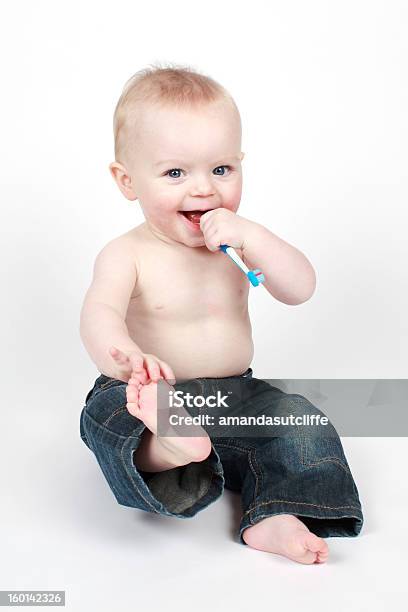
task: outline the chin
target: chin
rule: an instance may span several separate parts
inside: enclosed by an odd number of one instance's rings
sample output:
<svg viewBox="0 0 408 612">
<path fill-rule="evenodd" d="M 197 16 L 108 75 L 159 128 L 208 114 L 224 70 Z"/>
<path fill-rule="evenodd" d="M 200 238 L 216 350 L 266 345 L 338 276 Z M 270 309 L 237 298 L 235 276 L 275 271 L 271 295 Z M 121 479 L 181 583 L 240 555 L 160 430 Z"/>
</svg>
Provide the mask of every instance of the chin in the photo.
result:
<svg viewBox="0 0 408 612">
<path fill-rule="evenodd" d="M 205 242 L 203 238 L 202 237 L 192 238 L 188 238 L 182 237 L 182 242 L 187 246 L 194 248 L 199 248 L 205 246 Z"/>
</svg>

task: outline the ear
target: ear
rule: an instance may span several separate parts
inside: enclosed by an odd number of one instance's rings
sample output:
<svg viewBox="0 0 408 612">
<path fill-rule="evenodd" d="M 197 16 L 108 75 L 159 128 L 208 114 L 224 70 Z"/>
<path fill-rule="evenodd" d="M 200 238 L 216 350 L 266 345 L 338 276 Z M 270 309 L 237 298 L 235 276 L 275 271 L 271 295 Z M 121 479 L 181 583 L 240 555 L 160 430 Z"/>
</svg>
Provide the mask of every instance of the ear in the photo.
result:
<svg viewBox="0 0 408 612">
<path fill-rule="evenodd" d="M 125 166 L 119 162 L 115 162 L 110 163 L 109 168 L 110 172 L 115 181 L 125 198 L 132 201 L 138 199 L 134 189 L 132 184 L 132 180 Z"/>
</svg>

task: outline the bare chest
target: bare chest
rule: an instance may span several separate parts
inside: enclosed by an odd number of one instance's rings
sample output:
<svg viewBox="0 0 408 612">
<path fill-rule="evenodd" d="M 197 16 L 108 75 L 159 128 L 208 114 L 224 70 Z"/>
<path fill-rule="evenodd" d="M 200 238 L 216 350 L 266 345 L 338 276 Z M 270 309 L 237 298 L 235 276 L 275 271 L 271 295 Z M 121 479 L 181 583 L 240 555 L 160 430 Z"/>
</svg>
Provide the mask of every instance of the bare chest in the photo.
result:
<svg viewBox="0 0 408 612">
<path fill-rule="evenodd" d="M 128 316 L 133 319 L 146 319 L 153 316 L 156 320 L 186 322 L 215 317 L 224 318 L 241 316 L 247 314 L 247 306 L 249 285 L 245 277 L 223 252 L 209 252 L 191 253 L 189 258 L 187 251 L 173 252 L 169 249 L 154 248 L 138 256 L 138 278 L 129 305 Z"/>
</svg>

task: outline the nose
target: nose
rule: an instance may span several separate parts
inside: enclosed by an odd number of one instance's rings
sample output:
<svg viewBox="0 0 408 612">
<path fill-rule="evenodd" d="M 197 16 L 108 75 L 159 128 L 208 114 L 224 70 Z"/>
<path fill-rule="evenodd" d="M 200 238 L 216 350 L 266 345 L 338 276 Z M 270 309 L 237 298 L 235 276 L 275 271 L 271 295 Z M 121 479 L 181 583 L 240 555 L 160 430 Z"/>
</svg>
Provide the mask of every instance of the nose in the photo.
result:
<svg viewBox="0 0 408 612">
<path fill-rule="evenodd" d="M 215 190 L 211 180 L 207 175 L 201 175 L 195 179 L 193 185 L 191 189 L 191 196 L 198 196 L 207 197 L 214 194 Z"/>
</svg>

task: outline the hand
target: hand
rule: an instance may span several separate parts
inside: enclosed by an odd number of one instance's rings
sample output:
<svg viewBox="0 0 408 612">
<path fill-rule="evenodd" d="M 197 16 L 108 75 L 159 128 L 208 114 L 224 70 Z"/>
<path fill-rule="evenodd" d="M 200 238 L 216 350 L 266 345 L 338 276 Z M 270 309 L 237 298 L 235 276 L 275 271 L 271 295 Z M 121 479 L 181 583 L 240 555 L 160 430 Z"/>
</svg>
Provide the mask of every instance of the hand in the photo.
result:
<svg viewBox="0 0 408 612">
<path fill-rule="evenodd" d="M 227 244 L 234 248 L 245 249 L 245 239 L 248 234 L 253 231 L 257 224 L 244 218 L 225 208 L 218 208 L 207 212 L 201 216 L 200 222 L 200 226 L 207 248 L 211 251 L 217 251 L 221 244 Z"/>
<path fill-rule="evenodd" d="M 168 380 L 175 380 L 174 373 L 169 365 L 152 354 L 148 354 L 137 351 L 130 351 L 126 352 L 122 351 L 117 348 L 112 346 L 109 351 L 111 356 L 114 360 L 117 367 L 117 373 L 116 378 L 127 383 L 132 379 L 144 385 L 148 383 L 149 379 L 156 382 L 161 378 Z"/>
</svg>

